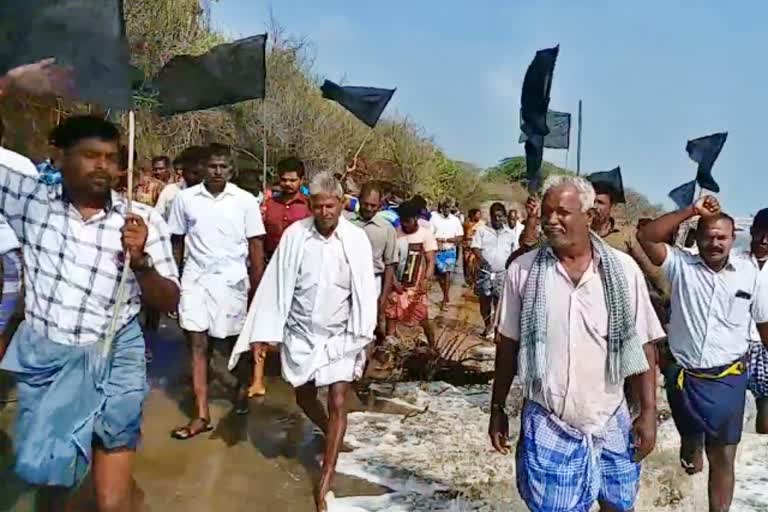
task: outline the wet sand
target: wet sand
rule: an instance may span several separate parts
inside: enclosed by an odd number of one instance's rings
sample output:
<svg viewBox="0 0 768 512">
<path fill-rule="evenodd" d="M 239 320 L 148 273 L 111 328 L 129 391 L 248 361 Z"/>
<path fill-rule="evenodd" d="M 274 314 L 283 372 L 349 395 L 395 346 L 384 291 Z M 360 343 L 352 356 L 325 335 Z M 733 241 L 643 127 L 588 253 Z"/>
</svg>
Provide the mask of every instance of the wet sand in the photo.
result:
<svg viewBox="0 0 768 512">
<path fill-rule="evenodd" d="M 279 376 L 278 360 L 270 359 L 267 397 L 252 400 L 249 416 L 237 416 L 230 412 L 234 381 L 226 370 L 225 353 L 213 354 L 210 394 L 214 431 L 186 441 L 170 439 L 171 430 L 186 423 L 192 410 L 191 380 L 189 376 L 189 357 L 180 331 L 175 322 L 164 318 L 160 331 L 146 335 L 154 357 L 148 368 L 151 391 L 145 404 L 142 442 L 138 452 L 135 477 L 145 502 L 144 510 L 165 512 L 225 510 L 229 512 L 246 511 L 252 512 L 282 510 L 300 512 L 314 512 L 312 490 L 319 468 L 317 458 L 321 451 L 321 440 L 311 424 L 294 403 L 293 390 Z M 432 284 L 430 296 L 430 317 L 434 319 L 438 336 L 465 335 L 467 344 L 477 344 L 482 327 L 476 298 L 457 273 L 451 291 L 451 304 L 447 312 L 439 312 L 441 294 L 436 282 Z M 26 512 L 34 510 L 34 491 L 15 478 L 9 468 L 12 464 L 12 423 L 15 416 L 15 405 L 11 402 L 0 411 L 0 511 Z M 390 489 L 338 473 L 332 489 L 337 497 L 385 494 Z M 399 414 L 409 412 L 368 395 L 365 406 L 352 397 L 353 409 Z M 85 512 L 94 510 L 88 480 L 76 494 L 74 510 Z"/>
</svg>

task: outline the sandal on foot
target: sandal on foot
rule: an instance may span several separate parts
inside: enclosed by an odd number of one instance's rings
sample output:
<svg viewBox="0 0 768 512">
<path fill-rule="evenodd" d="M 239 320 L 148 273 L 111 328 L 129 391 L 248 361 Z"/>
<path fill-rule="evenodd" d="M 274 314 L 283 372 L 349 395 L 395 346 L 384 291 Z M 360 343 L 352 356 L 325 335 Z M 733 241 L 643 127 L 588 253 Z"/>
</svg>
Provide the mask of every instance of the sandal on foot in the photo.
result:
<svg viewBox="0 0 768 512">
<path fill-rule="evenodd" d="M 187 440 L 204 433 L 211 432 L 214 428 L 209 420 L 201 417 L 190 421 L 186 426 L 178 428 L 171 433 L 171 437 L 178 440 Z M 191 427 L 194 422 L 201 422 L 204 428 L 198 429 L 192 429 Z"/>
</svg>

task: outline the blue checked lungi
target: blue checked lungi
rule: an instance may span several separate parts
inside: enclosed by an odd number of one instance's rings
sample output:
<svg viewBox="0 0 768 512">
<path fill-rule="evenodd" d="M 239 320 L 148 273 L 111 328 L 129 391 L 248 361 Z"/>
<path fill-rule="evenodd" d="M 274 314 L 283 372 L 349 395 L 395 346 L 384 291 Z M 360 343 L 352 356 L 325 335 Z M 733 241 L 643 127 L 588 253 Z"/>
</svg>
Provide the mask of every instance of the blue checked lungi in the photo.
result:
<svg viewBox="0 0 768 512">
<path fill-rule="evenodd" d="M 603 431 L 596 435 L 587 435 L 571 427 L 537 403 L 529 400 L 524 405 L 516 457 L 518 491 L 529 509 L 534 512 L 587 512 L 597 500 L 612 505 L 615 509 L 623 511 L 632 509 L 639 489 L 640 465 L 634 462 L 634 449 L 631 432 L 631 419 L 625 403 L 620 407 L 609 421 Z"/>
<path fill-rule="evenodd" d="M 135 449 L 139 441 L 143 402 L 147 393 L 144 339 L 138 321 L 134 319 L 116 334 L 111 358 L 104 374 L 98 371 L 102 347 L 100 343 L 82 347 L 57 344 L 38 334 L 23 322 L 12 339 L 0 368 L 15 373 L 18 389 L 18 415 L 16 423 L 15 471 L 21 479 L 34 485 L 72 487 L 78 485 L 86 475 L 92 459 L 92 444 L 96 443 L 108 450 L 119 448 Z"/>
<path fill-rule="evenodd" d="M 8 325 L 16 310 L 21 288 L 21 274 L 22 264 L 20 258 L 20 254 L 16 251 L 11 251 L 2 255 L 3 261 L 3 279 L 2 298 L 0 304 L 0 332 L 4 332 Z"/>
<path fill-rule="evenodd" d="M 450 249 L 440 250 L 436 253 L 435 261 L 436 271 L 442 274 L 453 272 L 455 268 L 457 260 L 457 251 L 455 247 Z"/>
<path fill-rule="evenodd" d="M 489 297 L 500 298 L 503 286 L 505 271 L 494 272 L 484 269 L 480 269 L 477 274 L 476 277 L 474 290 L 476 295 L 480 297 Z"/>
<path fill-rule="evenodd" d="M 768 349 L 759 341 L 750 341 L 748 356 L 748 369 L 749 373 L 748 388 L 753 394 L 756 399 L 768 398 Z"/>
</svg>

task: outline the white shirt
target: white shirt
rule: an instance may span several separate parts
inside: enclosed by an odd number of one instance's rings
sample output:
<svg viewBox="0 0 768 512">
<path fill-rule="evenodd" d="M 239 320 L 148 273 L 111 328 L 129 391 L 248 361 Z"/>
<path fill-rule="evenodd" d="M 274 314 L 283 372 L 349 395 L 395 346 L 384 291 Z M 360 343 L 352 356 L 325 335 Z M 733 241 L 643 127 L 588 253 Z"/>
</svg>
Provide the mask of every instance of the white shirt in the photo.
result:
<svg viewBox="0 0 768 512">
<path fill-rule="evenodd" d="M 123 267 L 123 250 L 121 230 L 125 223 L 126 202 L 114 192 L 106 209 L 87 220 L 65 199 L 62 184 L 48 185 L 38 180 L 38 175 L 29 173 L 28 161 L 20 156 L 4 159 L 10 152 L 2 151 L 0 155 L 0 214 L 4 215 L 23 246 L 25 290 L 25 320 L 32 329 L 56 343 L 80 346 L 93 344 L 103 339 L 111 322 L 118 285 Z M 152 209 L 134 202 L 133 212 L 141 216 L 149 226 L 145 250 L 152 259 L 156 272 L 178 284 L 178 273 L 171 249 L 170 234 L 164 220 Z M 118 330 L 139 314 L 141 306 L 140 287 L 133 273 L 129 271 L 126 290 L 128 299 L 120 314 Z"/>
<path fill-rule="evenodd" d="M 0 147 L 0 162 L 10 167 L 23 174 L 34 177 L 39 175 L 37 169 L 31 160 L 7 149 Z M 0 254 L 4 254 L 10 251 L 15 250 L 20 248 L 20 243 L 13 230 L 4 217 L 0 215 Z"/>
<path fill-rule="evenodd" d="M 442 216 L 439 212 L 433 212 L 429 221 L 436 239 L 453 239 L 459 237 L 463 237 L 464 233 L 463 227 L 461 221 L 451 213 L 446 217 Z M 442 243 L 439 248 L 442 250 L 455 248 L 456 244 L 452 242 L 448 243 Z"/>
<path fill-rule="evenodd" d="M 248 239 L 264 235 L 265 231 L 259 206 L 254 196 L 232 183 L 228 183 L 218 196 L 213 196 L 203 183 L 181 191 L 173 202 L 169 224 L 172 235 L 185 235 L 185 262 L 184 273 L 218 272 L 232 282 L 237 282 L 247 276 L 247 259 L 249 251 Z"/>
<path fill-rule="evenodd" d="M 768 321 L 768 287 L 758 289 L 758 276 L 768 274 L 758 272 L 757 267 L 741 255 L 732 254 L 726 267 L 718 272 L 712 271 L 699 256 L 680 249 L 667 246 L 667 256 L 661 268 L 671 285 L 671 313 L 668 336 L 670 348 L 678 363 L 685 369 L 708 369 L 732 363 L 744 355 L 748 347 L 749 330 L 753 319 L 760 323 Z"/>
<path fill-rule="evenodd" d="M 163 217 L 167 221 L 169 220 L 171 212 L 171 207 L 174 200 L 178 193 L 186 188 L 183 181 L 180 182 L 168 184 L 161 192 L 156 203 L 155 208 Z"/>
<path fill-rule="evenodd" d="M 531 397 L 573 427 L 583 432 L 592 434 L 601 430 L 624 400 L 623 384 L 612 385 L 607 378 L 606 366 L 608 355 L 607 339 L 608 331 L 608 315 L 602 278 L 599 272 L 599 256 L 593 252 L 593 260 L 578 284 L 574 285 L 561 263 L 557 262 L 556 269 L 547 285 L 547 335 L 546 344 L 547 366 L 542 392 Z M 504 337 L 520 341 L 522 301 L 530 271 L 539 250 L 534 250 L 514 260 L 508 269 L 498 313 L 498 330 Z M 630 256 L 611 248 L 610 250 L 620 262 L 626 276 L 631 307 L 639 340 L 644 343 L 662 338 L 665 334 L 651 304 L 645 278 L 637 264 Z"/>
<path fill-rule="evenodd" d="M 750 250 L 743 251 L 743 256 L 747 258 L 758 271 L 759 275 L 758 280 L 758 285 L 762 287 L 763 286 L 768 285 L 768 262 L 764 263 L 762 268 L 761 268 L 757 259 L 752 255 Z M 749 336 L 750 341 L 760 342 L 761 339 L 757 327 L 756 323 L 753 319 L 750 325 Z M 753 312 L 753 316 L 759 316 L 766 317 L 757 308 Z M 757 292 L 758 295 L 766 292 L 759 290 Z M 762 301 L 757 303 L 758 306 L 763 303 Z M 768 305 L 768 300 L 764 302 Z"/>
<path fill-rule="evenodd" d="M 487 261 L 490 266 L 490 271 L 495 272 L 505 271 L 506 266 L 506 262 L 516 246 L 514 235 L 514 231 L 504 224 L 501 229 L 497 230 L 488 225 L 483 225 L 477 229 L 470 246 L 473 249 L 480 249 L 483 258 Z"/>
<path fill-rule="evenodd" d="M 519 248 L 519 241 L 521 236 L 524 229 L 524 224 L 518 221 L 515 225 L 509 228 L 513 231 L 514 237 L 514 243 L 513 252 Z"/>
<path fill-rule="evenodd" d="M 326 239 L 313 227 L 305 244 L 290 311 L 287 321 L 287 336 L 285 342 L 283 373 L 291 384 L 306 382 L 318 368 L 327 364 L 328 354 L 343 349 L 347 336 L 352 304 L 352 279 L 350 266 L 346 259 L 342 243 L 336 232 Z"/>
</svg>

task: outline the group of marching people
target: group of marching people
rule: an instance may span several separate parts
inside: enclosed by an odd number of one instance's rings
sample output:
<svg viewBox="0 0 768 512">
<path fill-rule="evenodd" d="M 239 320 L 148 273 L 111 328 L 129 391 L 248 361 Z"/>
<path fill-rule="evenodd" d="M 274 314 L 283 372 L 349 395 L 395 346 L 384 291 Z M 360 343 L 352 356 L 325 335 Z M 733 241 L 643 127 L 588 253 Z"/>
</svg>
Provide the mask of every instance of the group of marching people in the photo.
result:
<svg viewBox="0 0 768 512">
<path fill-rule="evenodd" d="M 518 490 L 531 511 L 588 511 L 597 501 L 603 511 L 632 511 L 639 486 L 640 464 L 655 446 L 657 367 L 663 372 L 672 415 L 681 437 L 680 462 L 689 473 L 702 471 L 704 453 L 709 461 L 709 510 L 728 511 L 733 495 L 736 448 L 741 438 L 746 392 L 751 389 L 758 402 L 757 432 L 768 433 L 768 274 L 768 209 L 754 217 L 751 248 L 743 255 L 732 249 L 736 225 L 712 196 L 703 196 L 693 205 L 625 229 L 617 225 L 612 209 L 625 199 L 619 175 L 551 176 L 539 195 L 528 198 L 524 222 L 498 202 L 491 205 L 486 223 L 470 211 L 465 226 L 446 201 L 433 214 L 419 195 L 393 207 L 375 183 L 364 184 L 357 200 L 350 201 L 337 177 L 325 171 L 312 177 L 304 194 L 304 163 L 292 157 L 277 164 L 280 191 L 263 201 L 232 183 L 234 165 L 227 147 L 215 144 L 187 149 L 173 162 L 163 156 L 152 160 L 154 176 L 138 175 L 131 195 L 124 187 L 127 157 L 117 126 L 97 116 L 74 116 L 63 121 L 51 135 L 55 158 L 38 168 L 22 155 L 0 148 L 0 241 L 4 277 L 2 321 L 7 322 L 23 275 L 24 319 L 10 343 L 2 343 L 0 368 L 17 376 L 16 474 L 41 488 L 38 510 L 64 510 L 69 492 L 91 471 L 99 511 L 135 510 L 133 470 L 147 388 L 145 343 L 138 317 L 141 310 L 177 315 L 190 347 L 195 410 L 190 422 L 173 430 L 173 438 L 187 440 L 212 429 L 207 390 L 209 347 L 223 347 L 238 381 L 235 412 L 247 413 L 249 397 L 265 394 L 264 355 L 268 345 L 278 344 L 283 378 L 294 387 L 297 404 L 325 435 L 324 463 L 315 495 L 318 510 L 324 510 L 347 425 L 346 398 L 376 344 L 393 339 L 399 322 L 423 327 L 428 343 L 435 343 L 427 305 L 428 285 L 435 274 L 443 294 L 441 309 L 448 307 L 451 278 L 462 247 L 465 276 L 479 298 L 486 334 L 495 336 L 497 347 L 489 430 L 492 445 L 502 454 L 510 451 L 507 397 L 515 377 L 526 393 L 516 450 Z M 0 94 L 48 92 L 46 64 L 21 67 L 0 78 Z M 675 243 L 679 226 L 697 217 L 694 250 Z M 330 388 L 325 408 L 317 396 L 321 386 Z M 125 265 L 131 267 L 124 288 L 119 281 Z M 119 291 L 126 293 L 126 303 L 117 309 Z"/>
</svg>

